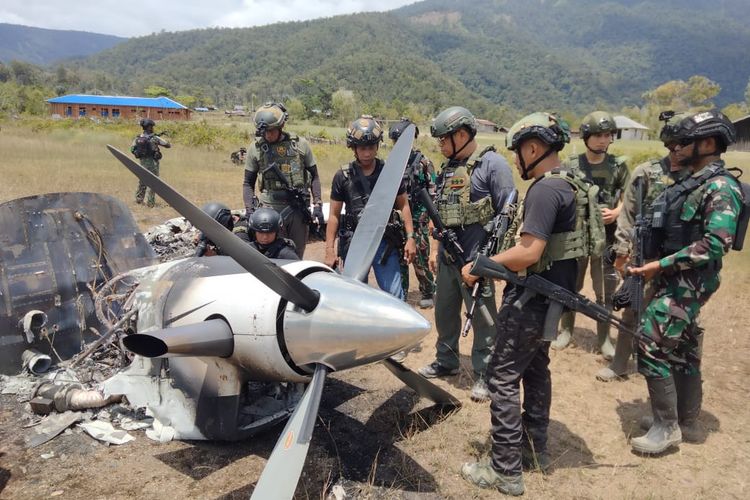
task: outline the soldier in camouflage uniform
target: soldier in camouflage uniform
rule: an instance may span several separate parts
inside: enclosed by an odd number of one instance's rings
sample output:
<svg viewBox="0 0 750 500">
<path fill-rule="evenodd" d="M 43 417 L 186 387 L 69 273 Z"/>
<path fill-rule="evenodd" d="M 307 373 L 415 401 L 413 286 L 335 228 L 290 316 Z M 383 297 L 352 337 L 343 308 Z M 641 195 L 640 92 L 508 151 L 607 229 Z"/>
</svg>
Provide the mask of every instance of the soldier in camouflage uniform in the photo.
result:
<svg viewBox="0 0 750 500">
<path fill-rule="evenodd" d="M 323 220 L 320 181 L 316 164 L 311 148 L 306 140 L 282 131 L 288 117 L 286 109 L 282 104 L 270 102 L 260 107 L 254 115 L 257 140 L 248 148 L 243 187 L 243 198 L 249 218 L 254 210 L 255 184 L 259 174 L 261 176 L 260 195 L 260 206 L 273 208 L 282 215 L 282 235 L 294 241 L 298 256 L 302 258 L 305 250 L 311 219 L 309 208 L 311 197 L 314 205 L 312 217 L 316 220 Z"/>
<path fill-rule="evenodd" d="M 584 117 L 579 130 L 587 150 L 584 154 L 573 156 L 564 163 L 564 167 L 582 175 L 589 181 L 599 186 L 599 202 L 605 226 L 607 245 L 613 245 L 617 218 L 621 208 L 620 200 L 629 180 L 629 171 L 624 158 L 608 154 L 607 150 L 614 140 L 617 129 L 614 119 L 611 114 L 601 111 L 595 111 Z M 605 259 L 592 256 L 590 262 L 592 283 L 597 303 L 612 310 L 612 296 L 617 287 L 618 279 L 612 264 Z M 552 345 L 552 349 L 563 349 L 568 345 L 574 329 L 575 312 L 567 312 L 562 318 L 560 331 L 557 339 Z M 610 325 L 606 322 L 599 322 L 597 326 L 598 347 L 605 359 L 611 359 L 614 353 L 614 348 L 609 337 Z M 579 262 L 578 291 L 582 289 L 589 258 L 584 258 Z"/>
<path fill-rule="evenodd" d="M 631 174 L 631 181 L 624 193 L 622 209 L 618 217 L 613 250 L 616 255 L 614 266 L 621 275 L 626 274 L 625 266 L 629 259 L 632 251 L 632 236 L 638 205 L 636 198 L 640 182 L 640 187 L 643 197 L 641 204 L 645 223 L 652 219 L 653 213 L 652 203 L 667 186 L 680 181 L 687 171 L 675 158 L 676 143 L 673 135 L 676 129 L 674 125 L 688 115 L 670 113 L 660 134 L 660 138 L 669 152 L 667 156 L 650 160 L 637 166 Z M 633 352 L 633 338 L 625 333 L 619 331 L 613 359 L 610 364 L 597 372 L 596 378 L 601 381 L 623 380 L 628 370 L 628 361 Z M 623 311 L 622 319 L 631 330 L 637 329 L 635 311 L 628 307 Z M 647 283 L 644 288 L 644 303 L 648 303 L 653 294 L 651 283 Z"/>
<path fill-rule="evenodd" d="M 452 106 L 438 114 L 431 127 L 431 135 L 439 140 L 440 150 L 446 160 L 441 166 L 437 183 L 436 206 L 444 226 L 454 232 L 463 252 L 462 259 L 467 262 L 473 260 L 488 236 L 484 226 L 501 211 L 506 199 L 514 188 L 512 173 L 506 160 L 493 150 L 480 152 L 475 138 L 477 131 L 476 118 L 464 107 Z M 461 308 L 464 303 L 468 306 L 471 300 L 470 290 L 463 285 L 459 269 L 446 258 L 439 242 L 433 238 L 429 261 L 430 269 L 436 273 L 435 323 L 438 334 L 436 345 L 436 359 L 430 364 L 419 369 L 419 373 L 426 378 L 443 377 L 457 374 L 459 370 L 459 340 L 462 323 Z M 480 313 L 472 319 L 473 339 L 471 360 L 475 382 L 471 391 L 471 399 L 479 402 L 490 398 L 485 374 L 495 336 L 495 330 Z M 495 310 L 494 286 L 490 286 L 486 295 L 481 298 L 488 309 Z"/>
<path fill-rule="evenodd" d="M 156 176 L 159 177 L 159 161 L 163 157 L 159 147 L 170 148 L 171 144 L 154 133 L 155 121 L 147 117 L 139 122 L 144 132 L 135 138 L 131 146 L 131 152 L 139 159 L 140 165 Z M 149 188 L 140 180 L 135 196 L 135 200 L 137 204 L 142 204 L 148 191 L 147 206 L 151 208 L 155 207 L 155 194 L 153 190 Z"/>
<path fill-rule="evenodd" d="M 675 159 L 689 169 L 690 176 L 664 190 L 654 203 L 657 207 L 650 229 L 662 242 L 659 259 L 638 268 L 632 268 L 629 272 L 654 280 L 655 295 L 646 308 L 642 321 L 638 346 L 638 370 L 646 377 L 654 421 L 645 435 L 631 440 L 633 451 L 657 455 L 682 441 L 681 427 L 693 434 L 697 427 L 702 398 L 700 329 L 693 328 L 701 308 L 720 286 L 719 272 L 724 254 L 744 239 L 744 234 L 736 234 L 741 215 L 745 218 L 743 187 L 725 167 L 721 154 L 737 139 L 734 127 L 727 117 L 716 110 L 694 114 L 681 120 L 675 127 Z"/>
<path fill-rule="evenodd" d="M 419 304 L 420 308 L 429 308 L 433 306 L 433 297 L 435 289 L 434 277 L 428 266 L 430 252 L 429 229 L 429 217 L 425 207 L 417 200 L 417 193 L 422 189 L 427 189 L 433 199 L 435 194 L 435 173 L 433 163 L 417 149 L 413 149 L 409 158 L 405 172 L 405 185 L 413 220 L 416 248 L 416 254 L 413 264 L 418 281 L 421 298 Z M 389 138 L 395 143 L 399 138 L 406 127 L 412 123 L 409 119 L 404 118 L 389 129 Z M 402 286 L 405 293 L 408 294 L 409 286 L 409 267 L 407 261 L 401 260 L 401 268 Z M 415 141 L 419 134 L 419 129 L 415 125 Z"/>
</svg>

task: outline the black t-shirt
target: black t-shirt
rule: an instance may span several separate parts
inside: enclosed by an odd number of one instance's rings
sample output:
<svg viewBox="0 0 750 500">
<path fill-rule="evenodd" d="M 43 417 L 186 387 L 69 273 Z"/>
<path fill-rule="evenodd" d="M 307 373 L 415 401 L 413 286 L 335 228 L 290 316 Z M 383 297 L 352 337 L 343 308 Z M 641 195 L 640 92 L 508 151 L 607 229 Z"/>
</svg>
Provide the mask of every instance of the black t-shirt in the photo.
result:
<svg viewBox="0 0 750 500">
<path fill-rule="evenodd" d="M 343 169 L 339 169 L 335 174 L 332 183 L 332 187 L 330 196 L 330 200 L 343 202 L 347 205 L 351 203 L 347 184 L 351 182 L 354 183 L 355 191 L 359 193 L 360 189 L 356 174 L 345 177 Z M 381 159 L 376 159 L 376 166 L 373 172 L 369 175 L 362 175 L 362 178 L 367 182 L 369 191 L 371 193 L 384 167 L 384 163 Z M 403 180 L 399 186 L 398 195 L 404 194 L 406 190 Z M 347 213 L 350 212 L 351 207 L 347 206 Z M 361 167 L 357 166 L 361 172 Z"/>
<path fill-rule="evenodd" d="M 565 232 L 574 230 L 576 223 L 576 211 L 575 192 L 568 182 L 560 178 L 543 177 L 532 184 L 527 193 L 524 203 L 523 224 L 521 234 L 529 234 L 537 238 L 548 241 L 552 234 Z M 554 262 L 550 268 L 540 274 L 544 278 L 571 291 L 575 292 L 577 272 L 577 259 L 568 259 Z M 506 293 L 506 301 L 515 299 L 522 291 L 511 288 Z"/>
</svg>

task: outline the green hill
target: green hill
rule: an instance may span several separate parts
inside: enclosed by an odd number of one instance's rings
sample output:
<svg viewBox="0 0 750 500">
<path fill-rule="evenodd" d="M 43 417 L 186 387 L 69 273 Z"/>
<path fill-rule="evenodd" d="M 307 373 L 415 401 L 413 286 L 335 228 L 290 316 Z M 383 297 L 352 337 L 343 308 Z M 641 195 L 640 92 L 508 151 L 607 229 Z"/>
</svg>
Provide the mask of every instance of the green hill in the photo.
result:
<svg viewBox="0 0 750 500">
<path fill-rule="evenodd" d="M 716 0 L 708 3 L 695 0 L 477 0 L 470 2 L 427 0 L 388 13 L 352 15 L 244 29 L 204 29 L 134 38 L 86 59 L 85 67 L 111 74 L 117 90 L 125 92 L 155 84 L 165 86 L 175 94 L 210 95 L 216 103 L 255 102 L 289 96 L 306 96 L 323 104 L 338 87 L 353 90 L 367 102 L 414 102 L 434 110 L 448 103 L 463 103 L 482 113 L 504 106 L 521 112 L 537 108 L 583 111 L 596 107 L 617 107 L 640 102 L 641 93 L 666 81 L 702 74 L 719 83 L 723 90 L 716 100 L 719 105 L 741 100 L 750 75 L 750 61 L 745 50 L 750 46 L 750 18 L 743 0 Z"/>
<path fill-rule="evenodd" d="M 12 24 L 0 23 L 0 62 L 8 62 L 12 60 L 17 60 L 40 65 L 47 65 L 63 59 L 87 56 L 110 48 L 127 39 L 121 37 L 78 31 L 56 30 L 37 28 Z"/>
</svg>

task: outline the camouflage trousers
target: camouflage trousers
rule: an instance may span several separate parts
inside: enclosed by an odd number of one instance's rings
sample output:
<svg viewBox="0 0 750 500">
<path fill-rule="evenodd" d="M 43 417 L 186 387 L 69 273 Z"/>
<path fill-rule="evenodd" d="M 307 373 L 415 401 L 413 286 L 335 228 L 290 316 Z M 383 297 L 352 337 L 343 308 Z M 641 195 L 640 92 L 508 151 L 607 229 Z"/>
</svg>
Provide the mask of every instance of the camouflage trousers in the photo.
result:
<svg viewBox="0 0 750 500">
<path fill-rule="evenodd" d="M 668 377 L 675 371 L 688 375 L 696 375 L 700 373 L 703 331 L 697 324 L 700 309 L 720 286 L 719 270 L 691 269 L 657 277 L 655 296 L 649 303 L 644 313 L 641 324 L 641 336 L 638 342 L 638 371 L 648 378 L 661 378 Z"/>
<path fill-rule="evenodd" d="M 155 204 L 155 193 L 151 188 L 147 188 L 145 184 L 140 180 L 135 195 L 135 202 L 141 204 L 144 200 L 147 194 L 147 205 L 152 208 Z M 145 168 L 157 177 L 159 176 L 159 161 L 149 158 L 144 158 L 140 160 L 141 166 Z"/>
<path fill-rule="evenodd" d="M 422 298 L 432 298 L 435 291 L 435 282 L 433 274 L 430 270 L 428 264 L 430 252 L 429 229 L 429 217 L 424 207 L 414 206 L 412 215 L 416 247 L 416 254 L 413 263 L 416 276 L 419 283 L 419 290 Z M 408 294 L 409 286 L 409 265 L 401 258 L 401 278 L 403 291 Z"/>
<path fill-rule="evenodd" d="M 549 304 L 533 299 L 520 310 L 506 302 L 500 309 L 497 320 L 497 333 L 494 351 L 487 368 L 488 383 L 491 400 L 490 408 L 491 416 L 492 450 L 491 457 L 493 469 L 505 475 L 517 476 L 522 474 L 522 448 L 532 449 L 536 454 L 545 452 L 547 447 L 547 433 L 551 403 L 551 377 L 549 369 L 549 343 L 542 340 L 543 324 Z M 523 405 L 520 400 L 520 388 L 523 384 Z"/>
</svg>

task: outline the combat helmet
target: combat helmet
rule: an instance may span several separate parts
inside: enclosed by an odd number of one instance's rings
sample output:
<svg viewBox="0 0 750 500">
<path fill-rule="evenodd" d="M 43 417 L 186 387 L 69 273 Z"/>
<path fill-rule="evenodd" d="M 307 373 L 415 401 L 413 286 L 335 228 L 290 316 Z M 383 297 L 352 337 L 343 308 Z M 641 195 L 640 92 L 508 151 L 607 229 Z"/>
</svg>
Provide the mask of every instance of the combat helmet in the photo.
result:
<svg viewBox="0 0 750 500">
<path fill-rule="evenodd" d="M 453 106 L 444 110 L 435 117 L 431 126 L 430 130 L 432 137 L 438 138 L 454 133 L 464 126 L 470 133 L 471 137 L 475 136 L 477 132 L 477 124 L 475 116 L 466 108 L 458 106 Z"/>
<path fill-rule="evenodd" d="M 356 146 L 361 146 L 378 144 L 382 140 L 383 132 L 382 128 L 378 122 L 370 115 L 363 115 L 351 123 L 347 130 L 346 141 L 347 147 L 352 148 Z"/>
<path fill-rule="evenodd" d="M 140 125 L 144 130 L 149 127 L 154 127 L 155 125 L 155 121 L 149 118 L 143 118 L 145 119 L 141 119 L 139 123 Z"/>
<path fill-rule="evenodd" d="M 253 231 L 263 233 L 278 233 L 282 225 L 282 222 L 280 214 L 272 208 L 263 207 L 255 210 L 251 216 L 249 222 L 249 228 Z"/>
<path fill-rule="evenodd" d="M 254 117 L 254 121 L 256 128 L 256 136 L 259 136 L 267 130 L 274 128 L 282 128 L 288 118 L 287 108 L 282 103 L 268 102 L 256 110 Z"/>
<path fill-rule="evenodd" d="M 231 231 L 234 227 L 234 223 L 231 211 L 226 205 L 218 202 L 209 202 L 202 207 L 202 211 L 204 212 L 218 222 L 223 226 Z"/>
<path fill-rule="evenodd" d="M 602 111 L 594 111 L 584 117 L 580 126 L 580 132 L 583 139 L 585 141 L 592 135 L 609 132 L 610 133 L 616 133 L 618 129 L 614 117 L 609 113 Z"/>
<path fill-rule="evenodd" d="M 698 139 L 710 137 L 718 137 L 718 152 L 722 152 L 726 151 L 727 147 L 736 141 L 736 131 L 734 126 L 727 116 L 716 110 L 710 110 L 689 115 L 674 124 L 674 141 L 686 145 Z"/>
<path fill-rule="evenodd" d="M 389 138 L 393 141 L 397 141 L 400 137 L 405 129 L 413 122 L 407 118 L 401 118 L 401 120 L 390 127 L 389 132 Z M 415 140 L 419 135 L 419 129 L 415 124 Z"/>
<path fill-rule="evenodd" d="M 546 152 L 527 166 L 522 155 L 517 155 L 522 171 L 522 179 L 528 179 L 528 175 L 541 161 L 554 152 L 561 151 L 570 140 L 568 123 L 553 114 L 542 112 L 536 112 L 522 118 L 513 125 L 506 135 L 506 145 L 509 150 L 516 152 L 522 142 L 535 137 L 550 147 Z"/>
<path fill-rule="evenodd" d="M 678 129 L 678 124 L 684 119 L 690 116 L 690 114 L 685 112 L 679 113 L 670 110 L 666 111 L 662 111 L 659 115 L 659 120 L 665 122 L 660 132 L 659 138 L 665 145 L 677 142 L 677 138 L 676 137 Z"/>
</svg>

